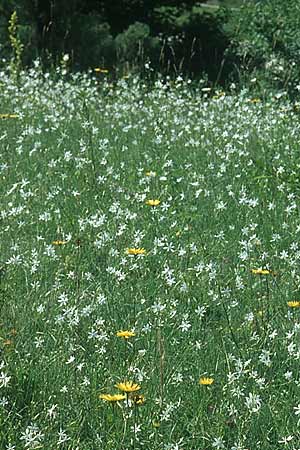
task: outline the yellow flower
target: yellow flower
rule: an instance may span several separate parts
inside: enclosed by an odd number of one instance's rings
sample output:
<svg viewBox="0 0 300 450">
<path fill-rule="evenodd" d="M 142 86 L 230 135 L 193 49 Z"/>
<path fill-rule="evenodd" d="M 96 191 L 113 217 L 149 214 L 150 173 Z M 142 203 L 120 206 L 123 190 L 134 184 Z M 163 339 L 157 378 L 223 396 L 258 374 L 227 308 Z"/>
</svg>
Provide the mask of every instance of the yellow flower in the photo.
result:
<svg viewBox="0 0 300 450">
<path fill-rule="evenodd" d="M 146 203 L 147 205 L 152 206 L 158 206 L 160 204 L 160 200 L 158 199 L 149 199 L 151 200 L 147 200 Z"/>
<path fill-rule="evenodd" d="M 54 240 L 52 243 L 52 244 L 57 246 L 64 245 L 68 242 L 66 241 L 58 240 Z"/>
<path fill-rule="evenodd" d="M 0 114 L 0 119 L 9 118 L 17 118 L 20 117 L 16 114 Z"/>
<path fill-rule="evenodd" d="M 111 402 L 115 402 L 124 400 L 127 397 L 123 394 L 113 394 L 115 395 L 107 394 L 100 394 L 99 397 L 100 398 L 106 401 Z"/>
<path fill-rule="evenodd" d="M 141 386 L 131 381 L 127 381 L 123 382 L 116 384 L 116 387 L 120 390 L 127 393 L 135 392 L 141 389 Z"/>
<path fill-rule="evenodd" d="M 213 99 L 218 99 L 226 95 L 225 92 L 221 91 L 222 92 L 216 92 L 216 95 L 213 96 Z"/>
<path fill-rule="evenodd" d="M 131 331 L 125 330 L 126 331 L 121 330 L 116 333 L 116 336 L 121 337 L 125 338 L 123 339 L 129 339 L 127 338 L 131 337 L 135 336 L 135 333 Z"/>
<path fill-rule="evenodd" d="M 148 177 L 155 177 L 156 176 L 156 172 L 154 171 L 148 171 L 144 174 Z"/>
<path fill-rule="evenodd" d="M 143 248 L 127 248 L 126 253 L 129 255 L 145 255 L 146 253 L 145 249 Z"/>
<path fill-rule="evenodd" d="M 290 301 L 286 303 L 288 304 L 287 305 L 292 308 L 295 308 L 300 307 L 300 301 Z"/>
<path fill-rule="evenodd" d="M 271 270 L 259 268 L 260 269 L 251 269 L 251 273 L 253 274 L 260 275 L 266 275 L 274 273 Z"/>
<path fill-rule="evenodd" d="M 199 384 L 202 385 L 212 385 L 214 381 L 214 379 L 212 378 L 205 377 L 201 377 L 199 380 Z"/>
<path fill-rule="evenodd" d="M 94 71 L 97 73 L 106 73 L 104 74 L 108 73 L 108 70 L 107 69 L 103 69 L 98 67 L 93 69 L 95 70 Z"/>
<path fill-rule="evenodd" d="M 262 101 L 258 98 L 254 98 L 249 100 L 251 101 L 249 102 L 254 103 L 259 103 Z"/>
</svg>

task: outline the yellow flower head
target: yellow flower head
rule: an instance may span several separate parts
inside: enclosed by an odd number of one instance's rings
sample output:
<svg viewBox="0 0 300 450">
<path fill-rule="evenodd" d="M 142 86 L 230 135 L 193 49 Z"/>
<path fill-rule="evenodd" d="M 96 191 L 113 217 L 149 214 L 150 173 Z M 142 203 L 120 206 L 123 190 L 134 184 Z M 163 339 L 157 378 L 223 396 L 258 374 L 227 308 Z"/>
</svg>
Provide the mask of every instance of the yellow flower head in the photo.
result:
<svg viewBox="0 0 300 450">
<path fill-rule="evenodd" d="M 108 70 L 107 69 L 103 69 L 98 67 L 96 68 L 94 68 L 94 72 L 99 73 L 106 73 L 104 74 L 108 73 Z"/>
<path fill-rule="evenodd" d="M 271 270 L 259 268 L 260 269 L 251 269 L 251 273 L 257 275 L 268 275 L 274 273 Z"/>
<path fill-rule="evenodd" d="M 144 174 L 148 177 L 155 177 L 156 176 L 156 172 L 154 171 L 148 171 Z"/>
<path fill-rule="evenodd" d="M 287 305 L 292 308 L 295 308 L 300 307 L 300 301 L 290 301 L 286 303 L 288 304 Z"/>
<path fill-rule="evenodd" d="M 20 117 L 16 114 L 0 114 L 0 119 L 11 118 L 17 118 Z"/>
<path fill-rule="evenodd" d="M 120 390 L 127 393 L 135 392 L 141 389 L 141 386 L 131 381 L 127 381 L 123 382 L 116 384 L 116 387 Z"/>
<path fill-rule="evenodd" d="M 121 330 L 116 333 L 116 336 L 121 337 L 125 339 L 127 339 L 131 337 L 134 337 L 135 335 L 135 333 L 131 331 L 125 330 L 126 331 Z"/>
<path fill-rule="evenodd" d="M 100 398 L 106 401 L 111 402 L 115 402 L 124 400 L 127 397 L 123 394 L 113 394 L 115 395 L 107 394 L 100 394 L 99 397 Z"/>
<path fill-rule="evenodd" d="M 51 243 L 54 245 L 59 246 L 64 245 L 68 242 L 67 241 L 57 240 L 55 240 Z"/>
<path fill-rule="evenodd" d="M 145 255 L 146 253 L 145 249 L 143 248 L 127 248 L 126 253 L 129 255 Z"/>
<path fill-rule="evenodd" d="M 147 200 L 146 203 L 147 205 L 152 206 L 158 206 L 160 204 L 160 200 L 158 199 L 149 199 L 151 200 Z"/>
<path fill-rule="evenodd" d="M 212 385 L 214 381 L 214 379 L 212 378 L 205 377 L 201 377 L 199 380 L 199 384 L 202 385 Z"/>
</svg>

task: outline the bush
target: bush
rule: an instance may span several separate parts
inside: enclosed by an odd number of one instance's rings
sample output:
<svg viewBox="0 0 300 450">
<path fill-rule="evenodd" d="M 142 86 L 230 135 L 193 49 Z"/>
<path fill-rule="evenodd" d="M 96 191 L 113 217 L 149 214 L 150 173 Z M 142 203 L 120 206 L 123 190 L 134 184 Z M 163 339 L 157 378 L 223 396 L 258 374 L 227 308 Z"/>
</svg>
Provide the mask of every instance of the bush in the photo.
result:
<svg viewBox="0 0 300 450">
<path fill-rule="evenodd" d="M 279 2 L 275 0 L 267 0 L 256 3 L 246 1 L 240 9 L 232 11 L 226 28 L 231 40 L 231 44 L 227 52 L 227 57 L 235 63 L 235 78 L 243 84 L 248 83 L 252 80 L 254 86 L 263 91 L 270 90 L 285 90 L 293 95 L 299 82 L 300 72 L 298 62 L 300 55 L 300 5 L 298 0 L 290 0 L 286 2 Z"/>
<path fill-rule="evenodd" d="M 227 36 L 224 32 L 223 25 L 227 18 L 226 10 L 218 7 L 212 8 L 206 8 L 202 6 L 194 6 L 190 9 L 167 6 L 163 6 L 154 10 L 154 30 L 159 33 L 164 41 L 164 45 L 162 50 L 163 60 L 163 65 L 171 67 L 190 76 L 200 76 L 204 71 L 213 82 L 225 80 L 228 69 L 223 67 L 224 61 L 224 53 L 229 43 Z M 223 74 L 220 74 L 224 68 Z"/>
<path fill-rule="evenodd" d="M 67 42 L 67 47 L 64 51 L 73 52 L 74 65 L 82 69 L 99 66 L 107 66 L 111 67 L 114 64 L 116 55 L 114 39 L 110 33 L 110 25 L 102 22 L 101 16 L 93 15 L 79 15 L 74 17 L 71 24 L 70 36 Z"/>
<path fill-rule="evenodd" d="M 150 36 L 150 28 L 147 24 L 136 22 L 134 24 L 130 25 L 126 31 L 117 35 L 115 41 L 117 52 L 117 63 L 122 65 L 124 70 L 137 70 L 142 73 L 145 64 L 149 59 L 153 59 L 155 53 L 158 53 L 159 41 L 157 38 Z"/>
</svg>

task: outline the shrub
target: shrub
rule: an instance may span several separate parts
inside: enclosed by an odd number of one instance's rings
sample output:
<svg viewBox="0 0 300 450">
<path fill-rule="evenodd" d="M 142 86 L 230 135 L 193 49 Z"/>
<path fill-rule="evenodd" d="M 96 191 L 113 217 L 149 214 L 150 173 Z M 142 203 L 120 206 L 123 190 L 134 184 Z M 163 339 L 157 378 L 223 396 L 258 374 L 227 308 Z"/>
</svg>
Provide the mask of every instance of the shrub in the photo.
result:
<svg viewBox="0 0 300 450">
<path fill-rule="evenodd" d="M 299 82 L 299 67 L 298 62 L 300 54 L 300 5 L 298 0 L 290 0 L 286 2 L 279 2 L 275 0 L 266 0 L 262 2 L 245 2 L 240 9 L 232 10 L 226 29 L 231 41 L 227 54 L 228 58 L 235 62 L 235 77 L 244 84 L 256 79 L 258 88 L 263 91 L 270 90 L 285 90 L 293 94 Z"/>
<path fill-rule="evenodd" d="M 73 50 L 73 56 L 75 67 L 86 68 L 98 66 L 107 66 L 111 67 L 115 61 L 115 43 L 110 31 L 110 27 L 108 23 L 103 23 L 101 16 L 97 15 L 78 15 L 73 18 L 71 25 L 70 36 L 67 42 L 68 49 L 63 49 L 72 52 Z"/>
<path fill-rule="evenodd" d="M 226 10 L 222 8 L 207 8 L 196 5 L 189 9 L 182 7 L 162 6 L 154 10 L 154 30 L 159 33 L 164 40 L 163 55 L 163 63 L 189 75 L 196 76 L 206 72 L 212 81 L 219 81 L 224 79 L 225 71 L 221 75 L 221 71 L 223 66 L 224 52 L 229 43 L 227 36 L 223 30 L 223 25 L 227 18 Z"/>
<path fill-rule="evenodd" d="M 128 29 L 116 36 L 115 41 L 117 52 L 117 62 L 123 66 L 123 70 L 137 70 L 141 73 L 145 64 L 149 59 L 153 59 L 153 55 L 158 52 L 159 40 L 156 38 L 150 36 L 150 28 L 147 24 L 136 22 L 129 26 Z"/>
</svg>

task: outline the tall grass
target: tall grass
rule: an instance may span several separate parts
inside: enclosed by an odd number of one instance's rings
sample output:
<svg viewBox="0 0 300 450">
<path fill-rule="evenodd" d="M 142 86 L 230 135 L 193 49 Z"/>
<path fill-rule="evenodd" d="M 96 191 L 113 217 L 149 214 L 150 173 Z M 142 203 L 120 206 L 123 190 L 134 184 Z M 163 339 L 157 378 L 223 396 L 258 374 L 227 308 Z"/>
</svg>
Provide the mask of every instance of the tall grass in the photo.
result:
<svg viewBox="0 0 300 450">
<path fill-rule="evenodd" d="M 36 68 L 20 75 L 17 86 L 5 73 L 1 73 L 0 166 L 1 188 L 1 305 L 0 449 L 20 449 L 109 450 L 124 449 L 175 450 L 250 449 L 273 450 L 279 448 L 295 449 L 299 447 L 299 280 L 299 230 L 299 121 L 293 105 L 271 96 L 262 103 L 245 92 L 228 94 L 194 90 L 180 78 L 174 83 L 157 82 L 150 92 L 136 77 L 110 84 L 103 74 L 52 77 Z M 152 207 L 147 200 L 157 200 Z"/>
</svg>

